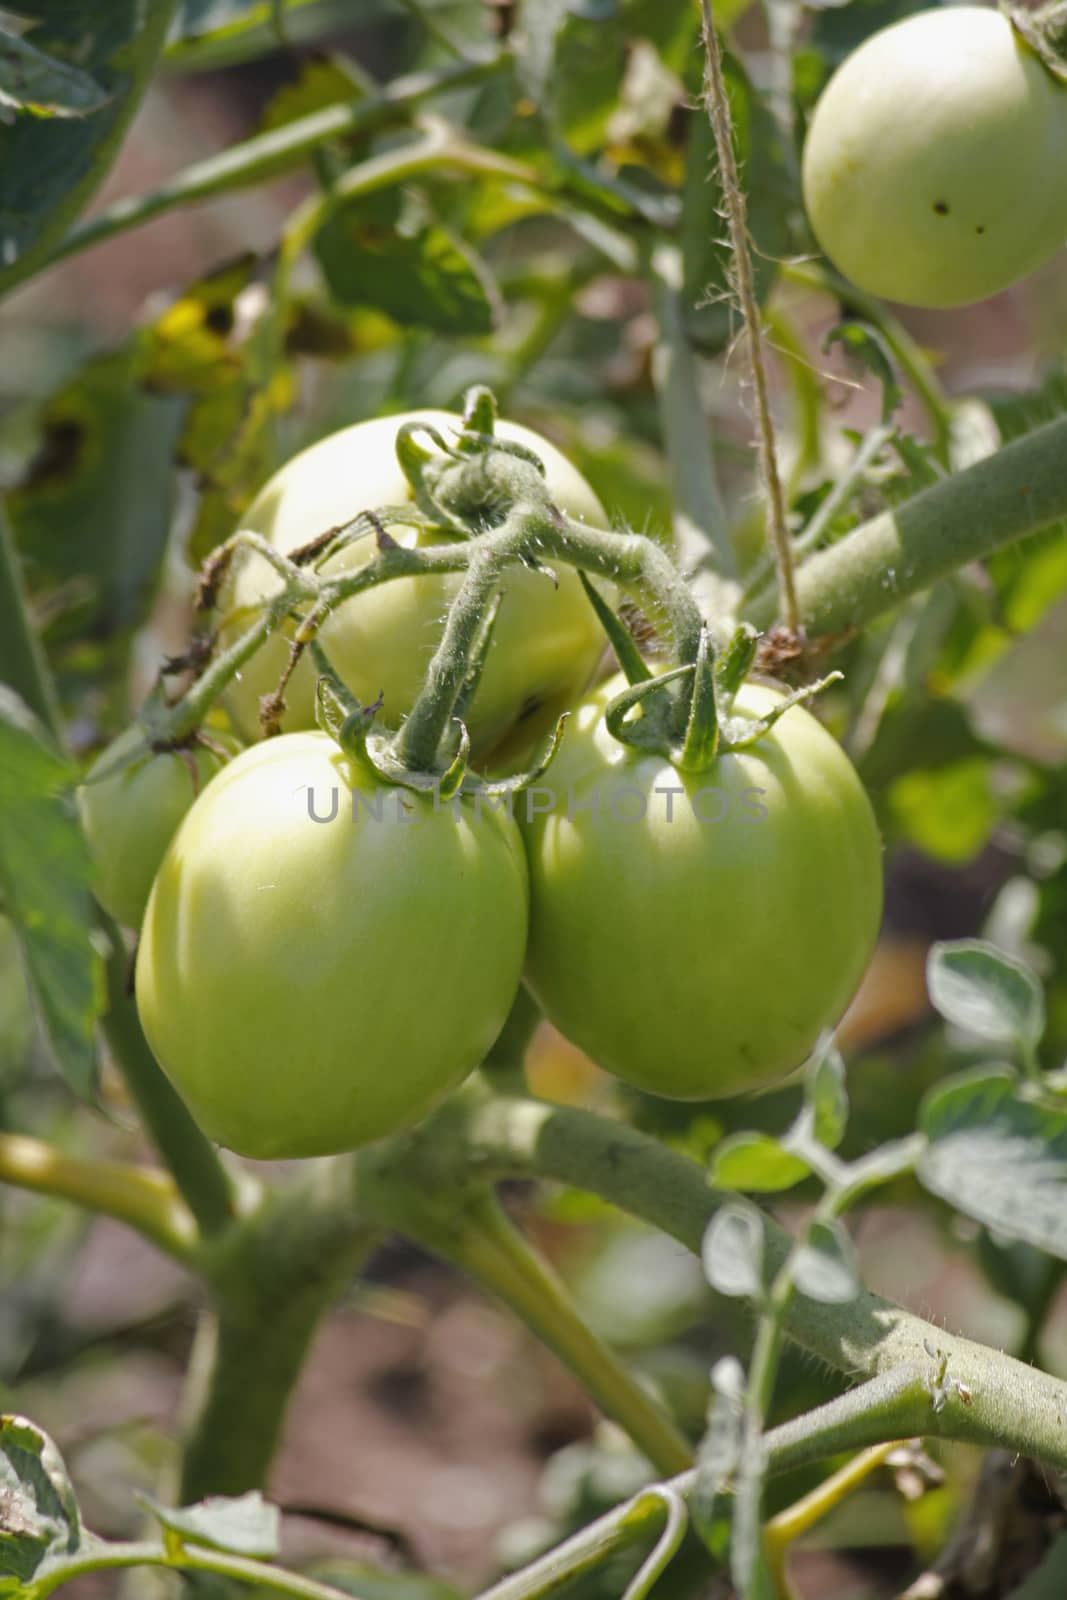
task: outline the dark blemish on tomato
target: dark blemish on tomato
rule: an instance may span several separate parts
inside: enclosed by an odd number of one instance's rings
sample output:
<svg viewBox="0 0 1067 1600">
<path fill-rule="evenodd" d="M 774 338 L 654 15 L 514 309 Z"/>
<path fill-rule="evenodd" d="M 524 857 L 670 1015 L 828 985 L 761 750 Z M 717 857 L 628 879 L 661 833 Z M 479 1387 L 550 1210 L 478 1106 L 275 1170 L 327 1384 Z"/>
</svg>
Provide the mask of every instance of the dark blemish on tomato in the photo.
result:
<svg viewBox="0 0 1067 1600">
<path fill-rule="evenodd" d="M 986 231 L 985 225 L 977 225 L 975 230 L 976 234 L 981 235 Z"/>
<path fill-rule="evenodd" d="M 948 214 L 950 209 L 948 203 L 944 201 L 936 201 L 933 206 L 933 210 L 939 215 L 943 216 Z"/>
</svg>

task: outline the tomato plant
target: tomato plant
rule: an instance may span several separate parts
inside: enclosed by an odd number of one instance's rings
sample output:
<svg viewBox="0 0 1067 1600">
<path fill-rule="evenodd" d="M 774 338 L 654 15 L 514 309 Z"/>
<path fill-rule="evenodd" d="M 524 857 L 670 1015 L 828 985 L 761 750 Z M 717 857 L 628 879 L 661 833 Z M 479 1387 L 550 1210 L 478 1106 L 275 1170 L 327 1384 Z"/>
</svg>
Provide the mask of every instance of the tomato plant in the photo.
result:
<svg viewBox="0 0 1067 1600">
<path fill-rule="evenodd" d="M 530 569 L 510 573 L 499 611 L 485 669 L 467 718 L 473 742 L 482 749 L 545 701 L 579 692 L 586 685 L 603 647 L 603 637 L 573 571 L 554 578 Z M 402 505 L 414 496 L 396 459 L 394 445 L 399 427 L 416 421 L 448 435 L 463 425 L 457 414 L 427 411 L 380 418 L 341 430 L 300 453 L 269 481 L 242 519 L 242 526 L 263 536 L 285 554 L 369 507 Z M 322 630 L 322 641 L 355 695 L 369 705 L 382 695 L 382 718 L 395 726 L 411 708 L 426 667 L 440 637 L 447 606 L 458 590 L 458 574 L 403 579 L 355 597 L 339 608 Z M 501 437 L 536 451 L 544 463 L 548 483 L 563 509 L 596 525 L 605 520 L 596 496 L 569 462 L 544 437 L 506 421 L 497 425 Z M 288 655 L 288 637 L 279 633 L 234 680 L 227 700 L 237 724 L 249 738 L 257 731 L 259 700 L 277 684 Z M 314 723 L 314 673 L 302 662 L 286 689 L 285 728 L 308 727 Z M 270 591 L 270 573 L 263 559 L 253 556 L 241 563 L 230 598 L 235 608 L 246 607 Z M 356 570 L 370 558 L 372 542 L 364 539 L 328 562 L 326 571 Z M 417 544 L 417 530 L 392 526 L 391 536 L 406 544 Z"/>
<path fill-rule="evenodd" d="M 1067 765 L 1063 641 L 1067 610 L 1067 307 L 1055 254 L 1067 229 L 1067 32 L 1062 3 L 915 12 L 911 0 L 753 8 L 743 0 L 365 0 L 43 0 L 0 13 L 0 1176 L 0 1595 L 265 1591 L 313 1600 L 546 1600 L 683 1600 L 948 1594 L 1060 1595 L 1067 1570 L 1067 1369 L 1061 1328 L 1067 1252 Z"/>
<path fill-rule="evenodd" d="M 208 1134 L 232 1149 L 259 1158 L 298 1157 L 349 1150 L 417 1122 L 480 1062 L 506 1017 L 521 975 L 527 911 L 526 869 L 516 828 L 506 818 L 462 800 L 453 810 L 403 790 L 379 788 L 343 758 L 325 733 L 283 735 L 249 749 L 209 786 L 187 816 L 164 859 L 145 915 L 137 961 L 137 1002 L 145 1032 L 160 1061 Z"/>
<path fill-rule="evenodd" d="M 723 752 L 707 771 L 681 772 L 667 758 L 616 742 L 605 724 L 604 709 L 623 684 L 616 678 L 576 708 L 569 737 L 549 773 L 554 804 L 526 827 L 531 873 L 530 984 L 549 1018 L 591 1057 L 639 1089 L 679 1099 L 714 1099 L 764 1086 L 805 1060 L 822 1029 L 838 1021 L 868 964 L 881 916 L 881 846 L 869 800 L 841 749 L 810 714 L 797 705 L 749 749 Z M 737 713 L 758 717 L 777 702 L 773 691 L 752 685 L 736 701 Z"/>
<path fill-rule="evenodd" d="M 804 149 L 804 198 L 818 242 L 841 271 L 867 292 L 921 307 L 960 307 L 997 293 L 1047 261 L 1067 238 L 1067 90 L 998 10 L 964 5 L 918 13 L 871 36 L 838 68 L 816 106 Z"/>
<path fill-rule="evenodd" d="M 102 906 L 127 927 L 139 927 L 157 869 L 178 824 L 201 790 L 237 747 L 231 742 L 198 744 L 183 750 L 155 751 L 146 747 L 144 730 L 135 725 L 118 736 L 94 761 L 78 794 L 81 819 L 95 863 L 94 893 Z"/>
</svg>

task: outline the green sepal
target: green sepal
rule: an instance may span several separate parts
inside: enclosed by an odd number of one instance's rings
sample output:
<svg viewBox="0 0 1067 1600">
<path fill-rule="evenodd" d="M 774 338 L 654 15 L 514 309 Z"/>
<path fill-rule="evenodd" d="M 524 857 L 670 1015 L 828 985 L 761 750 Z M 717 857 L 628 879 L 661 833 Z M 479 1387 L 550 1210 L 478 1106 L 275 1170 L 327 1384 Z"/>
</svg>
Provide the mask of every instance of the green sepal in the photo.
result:
<svg viewBox="0 0 1067 1600">
<path fill-rule="evenodd" d="M 417 507 L 426 515 L 432 525 L 441 527 L 463 539 L 471 538 L 470 530 L 450 514 L 438 501 L 426 481 L 426 469 L 432 464 L 438 467 L 441 457 L 417 442 L 416 434 L 426 435 L 446 458 L 453 460 L 460 459 L 457 449 L 447 443 L 439 431 L 430 424 L 419 421 L 410 421 L 400 426 L 395 443 L 395 451 L 398 463 L 412 490 Z"/>
<path fill-rule="evenodd" d="M 728 708 L 742 685 L 747 678 L 757 654 L 759 635 L 750 623 L 742 623 L 734 632 L 726 646 L 715 658 L 715 680 L 720 708 Z"/>
<path fill-rule="evenodd" d="M 497 780 L 487 780 L 476 777 L 469 777 L 463 788 L 464 794 L 475 794 L 480 793 L 491 796 L 505 795 L 517 793 L 535 783 L 546 773 L 555 757 L 562 739 L 565 725 L 572 713 L 565 710 L 560 716 L 533 767 L 522 773 Z"/>
<path fill-rule="evenodd" d="M 716 700 L 715 656 L 706 624 L 701 630 L 697 659 L 693 668 L 693 684 L 683 743 L 674 764 L 682 771 L 693 773 L 704 772 L 712 765 L 717 755 L 720 741 L 720 726 Z"/>
<path fill-rule="evenodd" d="M 610 735 L 620 742 L 635 748 L 668 752 L 669 742 L 666 715 L 667 711 L 658 692 L 673 682 L 692 676 L 695 668 L 690 664 L 674 668 L 663 674 L 629 686 L 612 699 L 605 711 L 605 722 Z M 640 721 L 627 722 L 627 713 L 651 697 L 657 697 L 653 705 Z"/>
<path fill-rule="evenodd" d="M 458 716 L 455 720 L 460 731 L 459 744 L 455 756 L 447 769 L 437 782 L 436 789 L 440 799 L 447 800 L 459 792 L 467 775 L 470 749 L 470 737 L 465 723 Z"/>
<path fill-rule="evenodd" d="M 494 394 L 486 385 L 474 385 L 465 394 L 463 408 L 463 432 L 477 436 L 494 437 L 497 417 L 497 406 Z M 472 452 L 477 446 L 461 438 L 458 448 L 466 452 Z"/>
<path fill-rule="evenodd" d="M 727 749 L 734 750 L 748 748 L 758 742 L 788 710 L 811 699 L 832 684 L 843 679 L 843 673 L 835 671 L 826 676 L 787 695 L 765 715 L 759 718 L 738 717 L 728 719 L 724 731 L 724 742 Z"/>
<path fill-rule="evenodd" d="M 606 634 L 622 669 L 630 685 L 651 680 L 653 674 L 643 659 L 631 634 L 615 611 L 610 607 L 587 577 L 584 571 L 579 568 L 578 575 L 585 592 Z"/>
</svg>

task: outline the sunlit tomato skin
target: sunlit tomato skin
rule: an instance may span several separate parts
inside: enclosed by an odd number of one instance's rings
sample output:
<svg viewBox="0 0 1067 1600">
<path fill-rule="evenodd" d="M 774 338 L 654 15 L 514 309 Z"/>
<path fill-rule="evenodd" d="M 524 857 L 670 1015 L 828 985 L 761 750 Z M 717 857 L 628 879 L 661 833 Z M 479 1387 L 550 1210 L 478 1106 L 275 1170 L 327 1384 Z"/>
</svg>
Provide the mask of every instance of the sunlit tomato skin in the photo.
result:
<svg viewBox="0 0 1067 1600">
<path fill-rule="evenodd" d="M 602 710 L 623 681 L 615 678 L 586 699 L 572 717 L 559 755 L 542 780 L 546 795 L 530 791 L 529 812 L 519 811 L 530 863 L 531 922 L 527 980 L 550 1020 L 592 1059 L 636 1088 L 677 1100 L 723 1098 L 771 1084 L 804 1060 L 823 1029 L 836 1023 L 860 982 L 878 933 L 882 900 L 881 844 L 868 798 L 853 768 L 831 735 L 804 709 L 792 708 L 760 742 L 745 751 L 724 753 L 701 775 L 681 774 L 663 757 L 622 746 L 606 730 Z M 760 714 L 779 698 L 772 689 L 747 684 L 736 701 L 737 713 Z"/>
<path fill-rule="evenodd" d="M 215 748 L 195 744 L 186 751 L 147 752 L 110 776 L 104 775 L 128 752 L 144 742 L 144 731 L 135 725 L 121 733 L 94 762 L 77 794 L 79 813 L 95 865 L 94 892 L 100 904 L 121 924 L 134 929 L 139 926 L 156 872 L 177 827 L 203 787 L 224 766 L 227 755 L 237 750 L 236 742 L 211 740 Z"/>
<path fill-rule="evenodd" d="M 345 758 L 329 737 L 317 731 L 280 736 L 249 748 L 220 775 L 188 813 L 160 868 L 144 920 L 136 967 L 136 999 L 147 1038 L 159 1062 L 205 1131 L 219 1143 L 252 1158 L 307 1157 L 353 1149 L 417 1122 L 480 1062 L 510 1010 L 520 979 L 527 923 L 527 875 L 516 823 L 472 798 L 435 807 L 433 798 L 379 785 Z"/>
<path fill-rule="evenodd" d="M 516 721 L 527 705 L 557 694 L 578 694 L 587 683 L 605 640 L 574 569 L 560 567 L 557 586 L 547 574 L 517 567 L 508 575 L 483 676 L 466 718 L 475 750 L 483 749 Z M 395 435 L 406 421 L 423 421 L 450 438 L 462 419 L 446 412 L 424 411 L 361 422 L 325 438 L 295 457 L 272 478 L 242 518 L 242 526 L 260 534 L 285 553 L 364 510 L 412 502 L 412 491 L 395 458 Z M 383 693 L 382 722 L 395 727 L 410 710 L 441 634 L 446 611 L 462 580 L 460 573 L 397 579 L 351 599 L 330 618 L 319 636 L 332 662 L 360 701 L 370 703 Z M 498 436 L 534 449 L 545 464 L 548 486 L 561 509 L 598 527 L 608 519 L 590 487 L 553 445 L 528 429 L 500 421 Z M 258 735 L 259 698 L 275 688 L 288 655 L 288 637 L 279 635 L 255 655 L 231 686 L 226 702 L 237 725 L 248 739 Z M 314 726 L 314 670 L 306 660 L 299 666 L 285 693 L 288 706 L 283 726 L 290 730 Z M 277 588 L 277 581 L 260 557 L 241 561 L 229 602 L 244 606 Z M 359 568 L 376 554 L 372 541 L 362 540 L 333 559 L 324 570 L 334 572 Z M 404 545 L 418 543 L 416 531 L 393 525 L 389 533 Z"/>
<path fill-rule="evenodd" d="M 1004 289 L 1048 260 L 1067 237 L 1067 88 L 1055 78 L 997 10 L 970 6 L 948 6 L 914 15 L 871 36 L 837 69 L 816 105 L 803 154 L 803 188 L 807 212 L 820 246 L 843 274 L 869 293 L 926 308 L 965 306 Z"/>
</svg>

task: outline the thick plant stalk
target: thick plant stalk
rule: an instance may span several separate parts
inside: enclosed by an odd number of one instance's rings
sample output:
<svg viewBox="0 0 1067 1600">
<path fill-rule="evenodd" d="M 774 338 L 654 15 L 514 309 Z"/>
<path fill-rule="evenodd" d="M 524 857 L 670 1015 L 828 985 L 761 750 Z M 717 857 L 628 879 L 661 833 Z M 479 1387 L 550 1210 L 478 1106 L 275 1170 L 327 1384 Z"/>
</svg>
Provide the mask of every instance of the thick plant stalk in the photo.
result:
<svg viewBox="0 0 1067 1600">
<path fill-rule="evenodd" d="M 462 1176 L 442 1187 L 438 1176 L 419 1159 L 428 1149 L 419 1133 L 367 1149 L 356 1161 L 356 1205 L 359 1213 L 381 1228 L 393 1228 L 462 1270 L 513 1309 L 533 1332 L 572 1370 L 604 1413 L 621 1427 L 660 1472 L 669 1476 L 691 1462 L 691 1448 L 663 1409 L 579 1315 L 564 1284 L 509 1220 L 486 1184 Z"/>
<path fill-rule="evenodd" d="M 184 1443 L 179 1502 L 185 1504 L 213 1494 L 238 1494 L 264 1485 L 276 1449 L 289 1400 L 316 1328 L 376 1241 L 377 1234 L 364 1226 L 353 1227 L 348 1195 L 349 1163 L 343 1159 L 318 1164 L 306 1189 L 289 1188 L 270 1195 L 259 1210 L 235 1228 L 202 1263 L 215 1288 L 215 1326 L 205 1373 L 192 1379 L 200 1392 L 195 1416 Z"/>
<path fill-rule="evenodd" d="M 1067 417 L 1061 417 L 1003 447 L 999 452 L 928 488 L 906 502 L 867 521 L 837 543 L 807 560 L 797 572 L 797 589 L 801 621 L 811 635 L 841 633 L 867 624 L 952 572 L 1067 516 L 1067 474 L 1062 466 L 1067 452 Z M 767 627 L 779 612 L 773 593 L 756 596 L 746 614 L 757 627 Z"/>
<path fill-rule="evenodd" d="M 919 1381 L 927 1399 L 902 1427 L 899 1414 L 889 1432 L 849 1439 L 834 1448 L 855 1448 L 905 1434 L 926 1433 L 987 1445 L 995 1443 L 1067 1470 L 1067 1385 L 1007 1355 L 956 1336 L 864 1290 L 845 1305 L 826 1305 L 800 1295 L 793 1298 L 783 1319 L 786 1336 L 850 1380 Z M 495 1100 L 472 1093 L 440 1114 L 441 1122 L 427 1125 L 433 1142 L 453 1141 L 453 1158 L 474 1166 L 482 1177 L 542 1176 L 591 1192 L 652 1224 L 697 1253 L 720 1198 L 708 1187 L 704 1169 L 645 1135 L 587 1112 L 523 1100 Z M 794 1243 L 789 1233 L 764 1217 L 766 1263 L 771 1274 L 779 1271 Z M 838 1403 L 847 1419 L 855 1397 L 846 1393 Z"/>
</svg>

